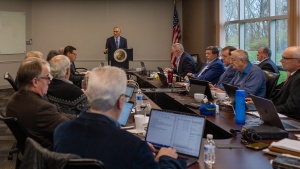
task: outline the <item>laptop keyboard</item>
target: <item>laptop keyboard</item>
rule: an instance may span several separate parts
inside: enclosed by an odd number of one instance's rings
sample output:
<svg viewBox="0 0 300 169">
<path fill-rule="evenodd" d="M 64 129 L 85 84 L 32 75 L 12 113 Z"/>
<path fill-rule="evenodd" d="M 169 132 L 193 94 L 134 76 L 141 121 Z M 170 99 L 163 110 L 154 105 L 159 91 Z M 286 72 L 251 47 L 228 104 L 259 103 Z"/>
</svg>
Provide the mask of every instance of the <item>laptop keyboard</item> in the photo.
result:
<svg viewBox="0 0 300 169">
<path fill-rule="evenodd" d="M 178 159 L 181 160 L 186 161 L 189 159 L 187 158 L 182 156 L 178 156 L 177 160 Z"/>
<path fill-rule="evenodd" d="M 282 122 L 283 125 L 285 129 L 296 129 L 298 128 L 291 125 L 284 122 Z"/>
</svg>

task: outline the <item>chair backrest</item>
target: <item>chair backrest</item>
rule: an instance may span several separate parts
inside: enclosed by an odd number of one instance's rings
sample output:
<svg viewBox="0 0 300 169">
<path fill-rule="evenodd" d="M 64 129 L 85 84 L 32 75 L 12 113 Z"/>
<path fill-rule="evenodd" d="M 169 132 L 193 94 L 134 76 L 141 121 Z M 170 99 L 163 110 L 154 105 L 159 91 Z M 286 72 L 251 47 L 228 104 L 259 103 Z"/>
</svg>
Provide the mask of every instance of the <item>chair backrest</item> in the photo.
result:
<svg viewBox="0 0 300 169">
<path fill-rule="evenodd" d="M 104 165 L 101 161 L 94 159 L 86 159 L 82 158 L 84 159 L 70 159 L 68 163 L 67 164 L 64 169 L 105 169 Z"/>
<path fill-rule="evenodd" d="M 69 169 L 105 169 L 103 164 L 101 161 L 94 159 L 85 159 L 75 154 L 67 153 L 62 153 L 54 152 L 42 147 L 39 143 L 29 137 L 26 140 L 25 152 L 23 158 L 20 168 L 21 169 L 25 169 L 29 168 L 36 169 L 50 169 L 54 168 Z"/>
<path fill-rule="evenodd" d="M 24 152 L 26 139 L 29 135 L 26 130 L 22 125 L 17 119 L 18 118 L 10 117 L 3 117 L 1 114 L 0 116 L 0 120 L 4 121 L 4 122 L 11 131 L 15 138 L 16 138 L 17 142 L 17 148 L 21 151 L 22 155 Z"/>
<path fill-rule="evenodd" d="M 68 153 L 69 154 L 64 153 L 60 153 L 51 151 L 43 147 L 37 142 L 31 138 L 29 136 L 26 140 L 25 150 L 21 164 L 20 169 L 25 169 L 29 168 L 34 169 L 50 169 L 55 168 L 64 169 L 70 159 L 76 158 L 80 158 L 80 156 L 74 154 Z"/>
<path fill-rule="evenodd" d="M 4 75 L 4 79 L 8 81 L 16 92 L 17 91 L 19 90 L 17 86 L 18 85 L 16 85 L 14 80 L 8 72 L 7 71 Z"/>
<path fill-rule="evenodd" d="M 266 98 L 270 98 L 271 95 L 273 90 L 276 85 L 279 78 L 280 74 L 278 74 L 266 71 L 267 70 L 263 70 L 266 80 Z"/>
</svg>

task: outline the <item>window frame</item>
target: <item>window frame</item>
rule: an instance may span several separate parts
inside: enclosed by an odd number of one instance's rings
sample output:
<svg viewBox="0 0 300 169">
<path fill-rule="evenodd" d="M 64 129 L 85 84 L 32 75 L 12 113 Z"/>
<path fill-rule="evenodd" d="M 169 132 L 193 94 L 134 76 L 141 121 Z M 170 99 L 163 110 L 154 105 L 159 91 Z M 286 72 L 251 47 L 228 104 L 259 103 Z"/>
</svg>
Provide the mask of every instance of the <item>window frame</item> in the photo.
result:
<svg viewBox="0 0 300 169">
<path fill-rule="evenodd" d="M 219 0 L 219 22 L 220 24 L 217 30 L 221 30 L 217 34 L 218 39 L 216 40 L 218 41 L 220 46 L 225 46 L 226 42 L 226 33 L 225 31 L 226 25 L 234 24 L 238 24 L 238 29 L 239 37 L 238 48 L 243 49 L 245 49 L 245 24 L 247 23 L 258 22 L 267 21 L 268 23 L 268 29 L 269 35 L 268 39 L 269 43 L 268 45 L 273 52 L 271 58 L 276 64 L 276 21 L 279 20 L 287 20 L 287 25 L 288 29 L 287 37 L 288 47 L 290 44 L 290 35 L 289 31 L 290 23 L 289 16 L 291 15 L 290 13 L 290 9 L 291 5 L 295 4 L 296 2 L 298 11 L 300 11 L 300 3 L 295 0 L 288 0 L 288 13 L 285 15 L 279 15 L 275 16 L 276 8 L 276 2 L 273 0 L 268 0 L 269 16 L 265 17 L 259 18 L 244 19 L 244 13 L 245 9 L 244 4 L 245 4 L 245 0 L 239 0 L 239 10 L 238 12 L 239 16 L 239 20 L 230 21 L 226 21 L 225 14 L 225 0 Z"/>
</svg>

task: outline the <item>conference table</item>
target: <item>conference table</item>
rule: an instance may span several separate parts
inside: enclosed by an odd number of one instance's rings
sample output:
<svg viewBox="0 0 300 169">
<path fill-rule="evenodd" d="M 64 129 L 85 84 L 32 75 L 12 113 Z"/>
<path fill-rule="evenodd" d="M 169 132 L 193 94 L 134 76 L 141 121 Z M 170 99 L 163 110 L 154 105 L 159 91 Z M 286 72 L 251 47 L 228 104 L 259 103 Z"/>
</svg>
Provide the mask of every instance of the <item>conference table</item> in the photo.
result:
<svg viewBox="0 0 300 169">
<path fill-rule="evenodd" d="M 217 146 L 216 151 L 216 161 L 212 168 L 215 169 L 271 169 L 272 165 L 270 164 L 270 160 L 275 158 L 275 156 L 269 155 L 264 153 L 260 150 L 255 150 L 247 148 L 241 143 L 241 134 L 238 134 L 235 138 L 230 132 L 231 129 L 237 130 L 241 130 L 243 125 L 235 123 L 234 119 L 234 115 L 233 111 L 226 110 L 226 111 L 220 109 L 219 113 L 212 115 L 206 115 L 206 122 L 204 136 L 208 133 L 213 134 L 214 140 Z M 190 113 L 201 114 L 197 109 L 187 107 L 183 104 L 190 103 L 195 103 L 194 98 L 176 93 L 154 92 L 153 88 L 159 89 L 162 83 L 158 80 L 154 79 L 149 80 L 146 75 L 142 75 L 134 72 L 131 72 L 129 76 L 138 82 L 140 88 L 144 89 L 143 93 L 146 95 L 147 101 L 145 101 L 150 103 L 152 107 L 183 112 Z M 206 140 L 207 139 L 203 138 L 201 148 L 201 154 L 199 158 L 198 163 L 192 165 L 187 168 L 192 169 L 202 169 L 211 168 L 211 166 L 206 165 L 203 160 L 203 146 Z M 297 132 L 289 132 L 289 137 L 294 139 Z M 247 114 L 246 119 L 249 120 L 253 119 L 254 120 L 258 118 Z M 276 140 L 263 140 L 259 141 L 269 144 Z"/>
</svg>

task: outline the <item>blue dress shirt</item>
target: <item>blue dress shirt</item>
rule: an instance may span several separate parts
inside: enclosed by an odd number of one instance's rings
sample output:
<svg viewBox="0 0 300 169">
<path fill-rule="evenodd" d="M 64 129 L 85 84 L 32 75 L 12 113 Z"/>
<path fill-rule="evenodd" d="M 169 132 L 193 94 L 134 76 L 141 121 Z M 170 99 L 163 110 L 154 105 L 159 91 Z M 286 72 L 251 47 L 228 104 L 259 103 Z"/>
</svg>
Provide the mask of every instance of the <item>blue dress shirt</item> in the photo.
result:
<svg viewBox="0 0 300 169">
<path fill-rule="evenodd" d="M 262 97 L 265 97 L 266 89 L 266 83 L 265 76 L 263 72 L 260 68 L 255 65 L 253 65 L 249 62 L 243 72 L 237 71 L 234 77 L 230 83 L 230 85 L 236 86 L 241 90 L 245 90 L 246 92 L 246 97 L 248 97 L 250 93 L 251 94 Z"/>
</svg>

